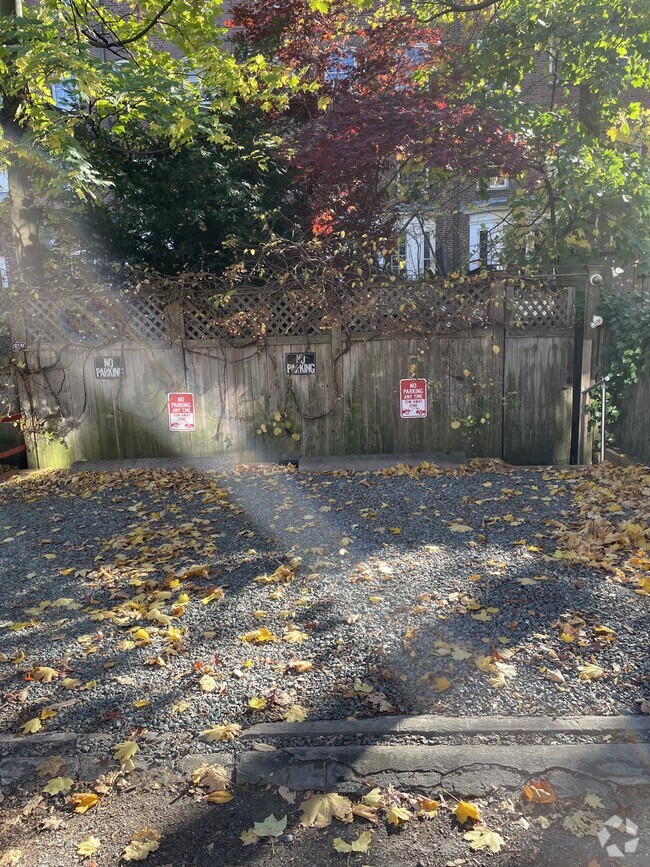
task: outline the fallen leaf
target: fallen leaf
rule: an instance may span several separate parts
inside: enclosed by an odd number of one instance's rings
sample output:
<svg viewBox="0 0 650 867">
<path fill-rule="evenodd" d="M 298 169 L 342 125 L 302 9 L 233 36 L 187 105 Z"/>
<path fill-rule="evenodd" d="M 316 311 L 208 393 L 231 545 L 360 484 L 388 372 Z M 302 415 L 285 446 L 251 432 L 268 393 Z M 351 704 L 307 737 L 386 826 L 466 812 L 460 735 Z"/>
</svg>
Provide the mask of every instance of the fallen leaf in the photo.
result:
<svg viewBox="0 0 650 867">
<path fill-rule="evenodd" d="M 473 528 L 469 525 L 457 523 L 453 523 L 449 525 L 449 531 L 454 532 L 463 533 L 472 531 Z"/>
<path fill-rule="evenodd" d="M 382 793 L 380 787 L 376 787 L 366 794 L 367 795 L 362 796 L 362 802 L 369 806 L 376 807 L 382 805 Z"/>
<path fill-rule="evenodd" d="M 538 781 L 532 781 L 523 786 L 521 797 L 524 801 L 530 803 L 551 804 L 556 802 L 557 796 L 551 785 L 543 778 Z"/>
<path fill-rule="evenodd" d="M 202 736 L 206 741 L 211 742 L 218 740 L 227 741 L 231 741 L 241 734 L 242 729 L 240 725 L 236 723 L 225 723 L 222 725 L 216 725 L 209 729 L 202 732 Z"/>
<path fill-rule="evenodd" d="M 277 819 L 274 814 L 270 814 L 263 822 L 255 822 L 253 828 L 254 833 L 259 837 L 278 837 L 283 833 L 286 828 L 287 822 L 287 816 Z"/>
<path fill-rule="evenodd" d="M 262 697 L 255 697 L 257 696 L 251 698 L 248 702 L 248 706 L 252 708 L 257 710 L 264 709 L 267 705 L 267 700 Z"/>
<path fill-rule="evenodd" d="M 50 755 L 36 766 L 36 772 L 39 777 L 45 777 L 60 776 L 66 765 L 66 758 L 61 755 Z"/>
<path fill-rule="evenodd" d="M 250 643 L 260 644 L 261 643 L 273 641 L 277 641 L 279 639 L 270 630 L 265 627 L 258 628 L 260 629 L 249 632 L 242 636 L 240 636 L 240 640 Z"/>
<path fill-rule="evenodd" d="M 418 816 L 429 819 L 435 816 L 440 805 L 438 801 L 430 799 L 424 796 L 420 796 L 417 798 Z"/>
<path fill-rule="evenodd" d="M 83 857 L 87 857 L 96 853 L 100 847 L 100 839 L 94 836 L 90 836 L 78 845 L 77 854 Z"/>
<path fill-rule="evenodd" d="M 407 808 L 394 806 L 387 809 L 386 818 L 388 823 L 397 826 L 409 821 L 413 815 Z"/>
<path fill-rule="evenodd" d="M 62 793 L 67 793 L 75 782 L 72 778 L 63 776 L 53 777 L 41 790 L 53 796 Z"/>
<path fill-rule="evenodd" d="M 253 829 L 247 829 L 240 834 L 240 839 L 245 847 L 257 843 L 261 838 L 255 833 Z"/>
<path fill-rule="evenodd" d="M 589 663 L 583 666 L 578 666 L 579 676 L 580 679 L 589 681 L 598 679 L 604 676 L 605 672 L 600 666 L 592 663 Z"/>
<path fill-rule="evenodd" d="M 596 836 L 602 827 L 602 820 L 592 814 L 587 813 L 581 810 L 577 810 L 572 814 L 566 816 L 563 821 L 563 828 L 578 837 L 588 836 Z"/>
<path fill-rule="evenodd" d="M 139 751 L 138 745 L 133 741 L 125 741 L 120 743 L 119 743 L 113 747 L 115 760 L 120 762 L 122 766 L 128 766 L 133 764 L 132 761 L 133 756 Z"/>
<path fill-rule="evenodd" d="M 278 794 L 286 801 L 291 804 L 294 804 L 296 799 L 296 793 L 291 791 L 285 786 L 280 786 L 278 789 Z"/>
<path fill-rule="evenodd" d="M 289 663 L 290 668 L 301 673 L 303 673 L 312 669 L 314 664 L 309 661 L 305 660 L 295 660 Z"/>
<path fill-rule="evenodd" d="M 363 803 L 353 805 L 352 812 L 354 816 L 358 816 L 374 823 L 378 821 L 378 809 Z"/>
<path fill-rule="evenodd" d="M 596 795 L 590 793 L 585 796 L 584 801 L 585 805 L 595 809 L 604 809 L 604 804 L 600 798 Z"/>
<path fill-rule="evenodd" d="M 288 708 L 284 715 L 284 720 L 287 722 L 303 722 L 307 717 L 307 710 L 300 705 L 294 704 Z"/>
<path fill-rule="evenodd" d="M 464 834 L 464 839 L 470 841 L 470 848 L 473 850 L 479 850 L 487 848 L 493 853 L 498 853 L 505 841 L 499 834 L 486 828 L 476 828 Z"/>
<path fill-rule="evenodd" d="M 76 813 L 84 813 L 98 803 L 99 799 L 98 795 L 93 793 L 76 793 L 71 796 L 71 803 Z"/>
<path fill-rule="evenodd" d="M 333 841 L 333 846 L 337 852 L 343 853 L 360 852 L 367 853 L 372 837 L 371 832 L 367 831 L 362 833 L 354 840 L 349 843 L 337 837 Z"/>
<path fill-rule="evenodd" d="M 434 688 L 436 692 L 442 692 L 448 689 L 452 685 L 449 679 L 445 677 L 436 677 L 434 683 Z"/>
<path fill-rule="evenodd" d="M 25 734 L 30 734 L 38 732 L 42 727 L 41 721 L 37 717 L 27 721 L 20 727 L 22 732 Z"/>
<path fill-rule="evenodd" d="M 294 629 L 286 632 L 283 637 L 286 642 L 293 643 L 302 643 L 309 638 L 308 634 L 299 630 Z"/>
<path fill-rule="evenodd" d="M 208 802 L 218 804 L 224 804 L 229 802 L 234 798 L 233 794 L 225 790 L 217 790 L 219 791 L 214 791 L 208 794 L 205 799 Z"/>
<path fill-rule="evenodd" d="M 22 850 L 15 848 L 10 848 L 0 855 L 0 867 L 15 867 L 20 863 L 22 856 Z"/>
<path fill-rule="evenodd" d="M 154 829 L 150 827 L 145 827 L 134 834 L 130 843 L 126 848 L 122 858 L 126 861 L 140 861 L 144 860 L 153 852 L 159 848 L 159 844 L 160 834 Z"/>
<path fill-rule="evenodd" d="M 479 808 L 475 804 L 461 800 L 457 805 L 453 811 L 460 824 L 464 824 L 469 819 L 475 822 L 480 821 L 481 817 Z"/>
<path fill-rule="evenodd" d="M 352 804 L 348 798 L 335 793 L 327 793 L 325 794 L 317 794 L 302 802 L 300 809 L 303 814 L 301 821 L 302 827 L 316 827 L 323 828 L 330 825 L 334 816 L 344 822 L 351 821 L 352 811 Z"/>
<path fill-rule="evenodd" d="M 58 676 L 59 672 L 55 669 L 45 666 L 36 666 L 29 674 L 29 680 L 39 681 L 45 683 L 50 683 L 54 678 Z"/>
<path fill-rule="evenodd" d="M 210 793 L 218 791 L 223 791 L 227 789 L 230 781 L 230 777 L 229 773 L 225 767 L 221 765 L 204 765 L 194 770 L 192 774 L 192 780 L 195 784 L 207 789 Z"/>
<path fill-rule="evenodd" d="M 199 680 L 199 685 L 200 689 L 204 692 L 210 693 L 215 691 L 217 687 L 217 683 L 215 679 L 210 675 L 207 674 L 202 676 Z"/>
</svg>

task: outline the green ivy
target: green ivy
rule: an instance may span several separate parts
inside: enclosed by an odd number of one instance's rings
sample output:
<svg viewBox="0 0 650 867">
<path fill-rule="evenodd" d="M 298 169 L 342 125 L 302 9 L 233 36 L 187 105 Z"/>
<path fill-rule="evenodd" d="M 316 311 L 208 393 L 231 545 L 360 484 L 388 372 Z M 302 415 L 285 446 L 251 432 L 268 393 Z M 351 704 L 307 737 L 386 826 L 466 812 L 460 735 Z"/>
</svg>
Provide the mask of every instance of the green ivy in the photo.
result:
<svg viewBox="0 0 650 867">
<path fill-rule="evenodd" d="M 301 438 L 301 432 L 294 422 L 292 422 L 284 411 L 279 410 L 275 412 L 269 420 L 262 422 L 255 432 L 259 435 L 264 435 L 268 434 L 275 437 L 286 436 L 290 437 L 293 441 L 298 442 Z"/>
<path fill-rule="evenodd" d="M 650 303 L 639 293 L 625 293 L 603 292 L 595 312 L 604 319 L 604 326 L 607 330 L 607 341 L 602 350 L 597 378 L 610 377 L 606 392 L 607 398 L 607 409 L 606 422 L 610 425 L 616 422 L 621 414 L 623 401 L 632 385 L 638 382 L 641 374 L 650 368 Z M 600 418 L 600 397 L 594 393 L 589 407 L 590 419 Z"/>
</svg>

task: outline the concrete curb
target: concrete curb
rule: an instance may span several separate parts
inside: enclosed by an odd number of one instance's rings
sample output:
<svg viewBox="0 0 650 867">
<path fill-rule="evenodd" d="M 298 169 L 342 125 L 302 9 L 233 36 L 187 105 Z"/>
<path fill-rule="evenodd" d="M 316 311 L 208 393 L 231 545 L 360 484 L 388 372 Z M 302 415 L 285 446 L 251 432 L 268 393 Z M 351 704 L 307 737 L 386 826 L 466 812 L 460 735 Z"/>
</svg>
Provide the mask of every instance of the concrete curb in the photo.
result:
<svg viewBox="0 0 650 867">
<path fill-rule="evenodd" d="M 285 749 L 272 752 L 245 752 L 238 757 L 235 768 L 236 784 L 285 786 L 296 791 L 316 790 L 353 792 L 367 785 L 395 786 L 401 789 L 429 790 L 437 788 L 466 797 L 484 796 L 495 788 L 518 789 L 531 779 L 544 775 L 554 786 L 559 796 L 566 797 L 585 791 L 592 791 L 595 784 L 611 784 L 624 787 L 650 787 L 650 757 L 645 746 L 621 744 L 585 744 L 581 745 L 519 746 L 470 745 L 456 746 L 351 746 Z"/>
<path fill-rule="evenodd" d="M 650 716 L 593 716 L 562 718 L 534 717 L 446 717 L 430 715 L 379 717 L 355 720 L 327 720 L 298 723 L 259 724 L 246 729 L 242 735 L 242 739 L 263 737 L 268 738 L 298 737 L 306 739 L 316 736 L 353 736 L 358 734 L 385 735 L 415 735 L 430 736 L 463 735 L 468 736 L 492 733 L 511 734 L 568 734 L 606 734 L 626 732 L 644 737 L 650 737 Z"/>
</svg>

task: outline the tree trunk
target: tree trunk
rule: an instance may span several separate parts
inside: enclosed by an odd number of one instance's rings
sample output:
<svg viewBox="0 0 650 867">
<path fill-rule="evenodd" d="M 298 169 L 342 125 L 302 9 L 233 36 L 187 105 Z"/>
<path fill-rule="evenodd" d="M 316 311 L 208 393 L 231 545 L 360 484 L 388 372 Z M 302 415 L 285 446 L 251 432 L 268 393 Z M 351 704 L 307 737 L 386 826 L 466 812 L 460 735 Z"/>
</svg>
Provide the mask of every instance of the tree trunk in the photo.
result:
<svg viewBox="0 0 650 867">
<path fill-rule="evenodd" d="M 44 280 L 44 272 L 42 251 L 39 235 L 39 210 L 36 202 L 32 180 L 30 161 L 13 153 L 10 158 L 11 162 L 8 173 L 9 187 L 9 204 L 10 224 L 17 262 L 16 282 L 31 287 L 43 286 Z M 24 132 L 16 120 L 16 112 L 23 100 L 21 94 L 3 94 L 0 112 L 0 123 L 5 139 L 15 146 L 19 146 L 23 142 Z M 22 0 L 0 0 L 0 16 L 5 17 L 22 16 Z"/>
</svg>

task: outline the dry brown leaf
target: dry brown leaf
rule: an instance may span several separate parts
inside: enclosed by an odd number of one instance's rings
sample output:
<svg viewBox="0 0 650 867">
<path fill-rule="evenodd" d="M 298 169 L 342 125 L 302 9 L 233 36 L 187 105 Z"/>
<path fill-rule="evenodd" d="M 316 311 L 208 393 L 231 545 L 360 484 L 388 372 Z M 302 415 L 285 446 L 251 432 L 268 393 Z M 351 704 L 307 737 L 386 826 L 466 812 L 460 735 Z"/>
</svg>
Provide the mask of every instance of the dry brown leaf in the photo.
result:
<svg viewBox="0 0 650 867">
<path fill-rule="evenodd" d="M 334 817 L 342 821 L 348 822 L 352 820 L 352 804 L 348 798 L 335 793 L 315 794 L 310 798 L 303 801 L 300 807 L 302 813 L 301 826 L 306 827 L 316 827 L 323 828 L 330 825 Z"/>
<path fill-rule="evenodd" d="M 378 808 L 369 806 L 363 803 L 353 805 L 352 812 L 354 816 L 358 816 L 374 823 L 378 821 Z"/>
<path fill-rule="evenodd" d="M 229 773 L 225 767 L 221 765 L 205 765 L 196 769 L 192 774 L 192 780 L 195 784 L 207 789 L 209 793 L 226 790 L 230 782 L 230 777 Z"/>
<path fill-rule="evenodd" d="M 557 796 L 551 785 L 543 778 L 538 781 L 533 781 L 523 786 L 521 797 L 524 801 L 530 803 L 551 804 L 556 802 Z"/>
<path fill-rule="evenodd" d="M 123 857 L 124 861 L 141 861 L 146 859 L 151 853 L 159 848 L 159 840 L 161 835 L 154 829 L 150 827 L 144 827 L 134 834 L 130 843 L 126 848 Z"/>
<path fill-rule="evenodd" d="M 66 758 L 61 755 L 50 755 L 36 766 L 36 772 L 39 777 L 50 777 L 63 775 L 66 765 Z"/>
</svg>

